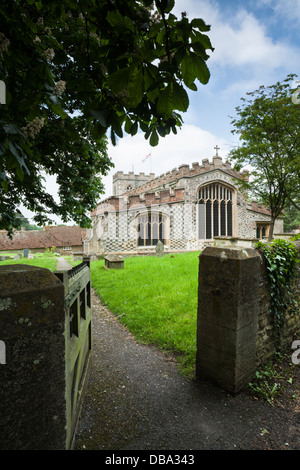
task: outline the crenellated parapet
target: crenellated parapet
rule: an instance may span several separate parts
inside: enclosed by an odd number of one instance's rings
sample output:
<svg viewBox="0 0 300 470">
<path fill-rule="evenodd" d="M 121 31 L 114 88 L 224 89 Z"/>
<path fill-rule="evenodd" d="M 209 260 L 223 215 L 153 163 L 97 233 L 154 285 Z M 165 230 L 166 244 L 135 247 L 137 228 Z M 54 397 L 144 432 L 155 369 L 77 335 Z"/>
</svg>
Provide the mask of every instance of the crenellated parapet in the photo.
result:
<svg viewBox="0 0 300 470">
<path fill-rule="evenodd" d="M 178 167 L 173 169 L 170 171 L 160 175 L 135 188 L 133 188 L 127 192 L 127 196 L 134 194 L 141 194 L 173 183 L 176 184 L 181 178 L 189 178 L 218 169 L 222 170 L 231 176 L 238 179 L 248 179 L 248 172 L 244 170 L 244 171 L 240 173 L 234 170 L 228 162 L 223 162 L 221 157 L 217 156 L 214 156 L 211 163 L 208 159 L 203 159 L 201 165 L 197 162 L 193 163 L 191 167 L 187 164 L 183 164 Z"/>
<path fill-rule="evenodd" d="M 133 173 L 135 172 L 124 173 L 123 171 L 119 171 L 113 175 L 113 196 L 119 196 L 137 188 L 142 185 L 155 178 L 155 173 L 145 174 L 143 171 L 138 174 Z"/>
<path fill-rule="evenodd" d="M 117 171 L 113 176 L 113 181 L 115 181 L 118 179 L 124 178 L 125 179 L 133 179 L 134 177 L 138 177 L 142 179 L 146 178 L 147 179 L 152 179 L 155 177 L 155 173 L 146 174 L 143 172 L 136 174 L 133 172 L 124 173 L 123 171 Z"/>
<path fill-rule="evenodd" d="M 148 207 L 154 205 L 159 205 L 177 202 L 184 202 L 184 188 L 173 189 L 169 188 L 159 191 L 121 196 L 112 196 L 98 204 L 96 209 L 90 213 L 92 217 L 99 216 L 104 216 L 109 213 L 135 209 L 143 207 Z"/>
<path fill-rule="evenodd" d="M 174 168 L 170 171 L 157 176 L 153 173 L 147 174 L 140 172 L 138 175 L 133 172 L 125 173 L 119 170 L 113 177 L 114 195 L 99 203 L 97 207 L 91 214 L 91 217 L 109 212 L 127 210 L 133 207 L 144 206 L 150 206 L 156 204 L 163 204 L 184 201 L 184 193 L 185 181 L 196 176 L 205 174 L 216 170 L 223 171 L 225 175 L 238 179 L 244 179 L 248 180 L 249 176 L 247 171 L 239 172 L 235 171 L 228 162 L 223 162 L 219 155 L 215 155 L 211 162 L 207 158 L 202 160 L 202 165 L 195 161 L 192 165 L 184 164 L 180 165 L 178 168 Z"/>
</svg>

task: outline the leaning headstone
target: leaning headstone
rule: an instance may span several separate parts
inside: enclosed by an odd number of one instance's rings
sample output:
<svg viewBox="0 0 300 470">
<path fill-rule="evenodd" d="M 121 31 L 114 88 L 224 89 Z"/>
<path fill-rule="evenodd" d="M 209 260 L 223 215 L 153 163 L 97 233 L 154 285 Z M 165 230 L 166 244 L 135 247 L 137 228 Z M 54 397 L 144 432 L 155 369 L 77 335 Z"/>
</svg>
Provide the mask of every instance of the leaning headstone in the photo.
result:
<svg viewBox="0 0 300 470">
<path fill-rule="evenodd" d="M 163 256 L 164 254 L 164 247 L 163 243 L 159 240 L 156 246 L 156 250 L 157 256 Z"/>
<path fill-rule="evenodd" d="M 23 252 L 23 256 L 26 258 L 28 258 L 29 250 L 30 249 L 24 249 Z"/>
<path fill-rule="evenodd" d="M 32 255 L 28 255 L 28 259 L 34 259 L 34 256 Z"/>
</svg>

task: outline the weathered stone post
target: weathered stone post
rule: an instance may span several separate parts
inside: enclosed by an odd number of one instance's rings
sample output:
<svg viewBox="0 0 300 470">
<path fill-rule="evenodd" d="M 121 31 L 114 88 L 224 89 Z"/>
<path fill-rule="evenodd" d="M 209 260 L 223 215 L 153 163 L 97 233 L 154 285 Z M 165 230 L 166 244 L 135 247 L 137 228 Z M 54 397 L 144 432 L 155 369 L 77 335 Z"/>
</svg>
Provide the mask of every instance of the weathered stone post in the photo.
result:
<svg viewBox="0 0 300 470">
<path fill-rule="evenodd" d="M 0 450 L 64 450 L 66 446 L 66 416 L 65 327 L 64 286 L 57 277 L 47 269 L 23 265 L 0 266 L 0 339 L 5 346 L 5 363 L 0 365 Z"/>
<path fill-rule="evenodd" d="M 254 377 L 256 362 L 256 343 L 258 308 L 258 295 L 260 268 L 260 257 L 254 248 L 249 249 L 206 247 L 199 257 L 199 278 L 198 301 L 196 374 L 198 379 L 205 378 L 233 394 L 239 393 L 249 382 Z"/>
</svg>

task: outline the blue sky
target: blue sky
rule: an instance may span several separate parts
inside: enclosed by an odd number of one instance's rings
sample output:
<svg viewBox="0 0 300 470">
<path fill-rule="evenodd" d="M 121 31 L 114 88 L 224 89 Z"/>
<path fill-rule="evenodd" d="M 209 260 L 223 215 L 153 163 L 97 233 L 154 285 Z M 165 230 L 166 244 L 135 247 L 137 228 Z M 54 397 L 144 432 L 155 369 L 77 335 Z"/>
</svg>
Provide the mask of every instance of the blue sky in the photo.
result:
<svg viewBox="0 0 300 470">
<path fill-rule="evenodd" d="M 120 140 L 116 147 L 109 146 L 109 154 L 116 166 L 104 180 L 106 187 L 106 196 L 111 195 L 111 176 L 117 171 L 152 172 L 159 175 L 184 163 L 190 165 L 194 162 L 200 162 L 205 158 L 212 159 L 217 144 L 220 148 L 219 153 L 224 160 L 231 148 L 238 144 L 237 136 L 232 134 L 231 116 L 235 116 L 235 108 L 241 104 L 240 100 L 248 92 L 253 91 L 261 85 L 268 86 L 284 79 L 288 74 L 293 73 L 300 77 L 300 0 L 250 0 L 246 1 L 234 0 L 175 0 L 174 14 L 178 17 L 185 10 L 189 19 L 199 17 L 212 27 L 208 34 L 215 49 L 207 63 L 212 77 L 207 85 L 198 84 L 198 92 L 189 92 L 190 104 L 189 110 L 183 114 L 184 125 L 176 136 L 172 134 L 161 140 L 157 147 L 152 148 L 141 134 L 132 138 L 127 136 Z M 151 152 L 151 159 L 142 160 Z"/>
<path fill-rule="evenodd" d="M 205 158 L 212 159 L 217 144 L 220 148 L 219 153 L 224 161 L 231 148 L 237 144 L 237 136 L 232 134 L 231 117 L 235 115 L 235 108 L 241 104 L 241 98 L 261 85 L 268 86 L 284 79 L 289 74 L 294 72 L 300 80 L 300 0 L 175 0 L 174 14 L 179 18 L 182 11 L 186 11 L 188 18 L 201 18 L 212 27 L 208 34 L 215 51 L 210 53 L 210 58 L 207 63 L 212 77 L 207 85 L 198 84 L 198 92 L 189 92 L 190 104 L 189 110 L 183 116 L 184 124 L 176 135 L 171 134 L 160 141 L 157 147 L 152 148 L 140 133 L 134 137 L 126 136 L 114 147 L 109 143 L 109 155 L 115 166 L 103 180 L 107 191 L 101 199 L 112 195 L 112 176 L 117 171 L 154 173 L 159 175 L 180 165 L 201 162 Z M 47 182 L 50 191 L 55 191 L 52 179 Z M 143 162 L 143 160 L 150 152 L 152 157 Z"/>
</svg>

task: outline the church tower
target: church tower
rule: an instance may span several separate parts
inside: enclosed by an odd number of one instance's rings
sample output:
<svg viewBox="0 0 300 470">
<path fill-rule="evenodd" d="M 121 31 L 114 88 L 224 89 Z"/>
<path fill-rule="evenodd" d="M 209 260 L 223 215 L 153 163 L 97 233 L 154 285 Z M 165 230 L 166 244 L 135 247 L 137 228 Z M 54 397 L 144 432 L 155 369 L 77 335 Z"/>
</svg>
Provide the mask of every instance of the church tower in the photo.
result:
<svg viewBox="0 0 300 470">
<path fill-rule="evenodd" d="M 153 173 L 146 175 L 142 172 L 138 174 L 134 174 L 134 172 L 129 172 L 128 174 L 124 174 L 122 171 L 118 171 L 117 173 L 113 175 L 113 196 L 119 196 L 125 194 L 129 191 L 133 190 L 142 185 L 155 178 L 155 174 Z"/>
</svg>

